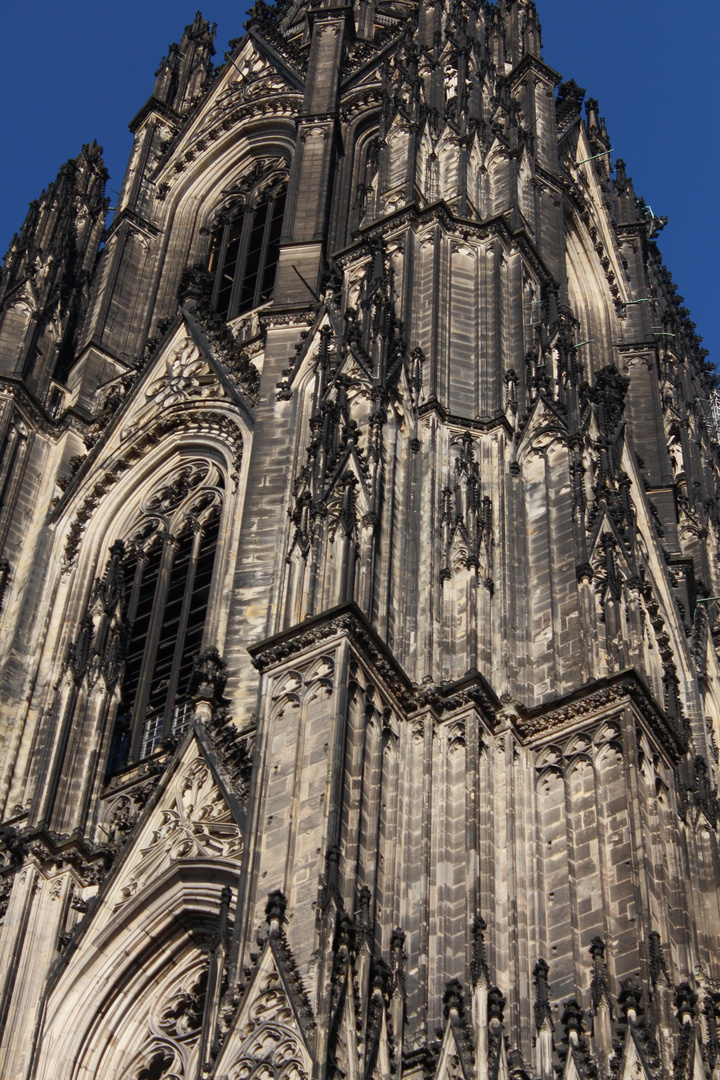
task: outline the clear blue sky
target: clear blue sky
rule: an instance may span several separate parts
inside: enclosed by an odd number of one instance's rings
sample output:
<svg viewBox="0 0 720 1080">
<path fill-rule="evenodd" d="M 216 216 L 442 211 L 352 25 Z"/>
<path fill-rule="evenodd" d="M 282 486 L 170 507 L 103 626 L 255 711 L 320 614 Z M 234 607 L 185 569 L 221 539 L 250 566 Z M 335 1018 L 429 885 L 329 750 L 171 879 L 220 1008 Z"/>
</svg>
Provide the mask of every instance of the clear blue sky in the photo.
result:
<svg viewBox="0 0 720 1080">
<path fill-rule="evenodd" d="M 659 240 L 663 254 L 715 363 L 720 359 L 720 328 L 718 324 L 718 268 L 720 232 L 717 177 L 720 164 L 720 5 L 717 0 L 695 0 L 682 4 L 669 0 L 536 0 L 543 27 L 544 59 L 566 78 L 572 77 L 600 102 L 601 114 L 606 117 L 615 155 L 625 158 L 636 189 L 657 212 L 671 219 Z M 111 187 L 119 188 L 131 141 L 126 125 L 153 89 L 153 74 L 170 41 L 179 39 L 183 26 L 193 18 L 198 0 L 27 0 L 22 4 L 5 2 L 2 14 L 0 109 L 3 158 L 0 180 L 0 254 L 23 220 L 28 204 L 55 175 L 60 165 L 94 137 L 104 146 Z M 218 62 L 229 38 L 242 35 L 246 5 L 230 0 L 203 0 L 205 17 L 218 23 Z"/>
</svg>

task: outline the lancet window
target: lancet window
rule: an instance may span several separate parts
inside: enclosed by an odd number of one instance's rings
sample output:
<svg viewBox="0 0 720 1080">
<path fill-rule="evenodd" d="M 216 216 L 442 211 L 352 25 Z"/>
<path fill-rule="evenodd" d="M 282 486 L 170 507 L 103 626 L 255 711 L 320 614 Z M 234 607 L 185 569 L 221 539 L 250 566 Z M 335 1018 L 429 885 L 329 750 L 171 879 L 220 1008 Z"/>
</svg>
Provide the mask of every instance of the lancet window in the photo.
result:
<svg viewBox="0 0 720 1080">
<path fill-rule="evenodd" d="M 108 766 L 109 774 L 152 754 L 164 737 L 183 734 L 193 713 L 188 689 L 194 658 L 201 649 L 215 563 L 223 496 L 223 477 L 218 467 L 206 461 L 194 460 L 180 466 L 147 498 L 128 540 L 124 543 L 125 557 L 122 564 L 122 580 L 125 644 L 120 700 Z"/>
<path fill-rule="evenodd" d="M 287 186 L 285 174 L 272 170 L 269 175 L 259 166 L 237 186 L 235 199 L 221 211 L 211 235 L 208 269 L 214 277 L 213 306 L 225 319 L 232 319 L 271 299 L 278 259 Z"/>
</svg>

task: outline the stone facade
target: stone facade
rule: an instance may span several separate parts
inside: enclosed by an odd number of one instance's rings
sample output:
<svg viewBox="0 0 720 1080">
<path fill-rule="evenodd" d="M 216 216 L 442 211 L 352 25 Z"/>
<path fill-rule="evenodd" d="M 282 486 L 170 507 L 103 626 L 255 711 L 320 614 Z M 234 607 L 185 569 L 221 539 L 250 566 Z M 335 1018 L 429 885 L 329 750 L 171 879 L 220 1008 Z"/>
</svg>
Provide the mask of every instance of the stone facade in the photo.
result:
<svg viewBox="0 0 720 1080">
<path fill-rule="evenodd" d="M 533 0 L 359 0 L 353 7 L 296 0 L 275 9 L 258 0 L 224 64 L 212 66 L 214 28 L 199 15 L 161 63 L 152 95 L 131 123 L 134 145 L 111 227 L 100 148 L 88 145 L 36 202 L 10 247 L 0 285 L 0 912 L 0 1075 L 6 1080 L 383 1080 L 720 1079 L 720 742 L 718 436 L 711 415 L 712 371 L 655 243 L 664 222 L 636 195 L 621 160 L 611 167 L 609 138 L 597 104 L 543 63 Z"/>
</svg>

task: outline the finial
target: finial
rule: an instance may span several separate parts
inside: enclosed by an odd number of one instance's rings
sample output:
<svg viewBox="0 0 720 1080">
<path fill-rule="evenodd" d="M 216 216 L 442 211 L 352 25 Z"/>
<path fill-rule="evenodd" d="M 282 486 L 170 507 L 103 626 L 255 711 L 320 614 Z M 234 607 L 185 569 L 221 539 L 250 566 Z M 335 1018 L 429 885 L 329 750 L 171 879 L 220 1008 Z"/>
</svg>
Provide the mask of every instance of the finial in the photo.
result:
<svg viewBox="0 0 720 1080">
<path fill-rule="evenodd" d="M 285 921 L 285 917 L 287 902 L 285 895 L 281 890 L 275 890 L 269 893 L 265 911 L 267 923 L 268 921 L 270 937 L 279 937 L 282 925 Z"/>
</svg>

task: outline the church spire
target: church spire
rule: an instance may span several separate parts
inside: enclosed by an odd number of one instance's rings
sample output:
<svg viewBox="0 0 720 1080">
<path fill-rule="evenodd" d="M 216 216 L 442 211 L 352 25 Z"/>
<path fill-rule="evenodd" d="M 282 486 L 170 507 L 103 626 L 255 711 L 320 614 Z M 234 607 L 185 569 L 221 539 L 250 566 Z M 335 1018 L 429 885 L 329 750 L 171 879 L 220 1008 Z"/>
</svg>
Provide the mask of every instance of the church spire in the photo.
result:
<svg viewBox="0 0 720 1080">
<path fill-rule="evenodd" d="M 203 18 L 201 12 L 197 11 L 193 22 L 185 27 L 180 44 L 173 42 L 168 48 L 167 56 L 163 57 L 157 72 L 153 96 L 161 102 L 181 114 L 187 113 L 204 89 L 213 72 L 212 57 L 215 53 L 214 42 L 217 24 L 211 24 Z"/>
<path fill-rule="evenodd" d="M 95 263 L 109 202 L 105 195 L 107 173 L 102 160 L 102 147 L 95 142 L 84 146 L 79 155 L 62 166 L 56 178 L 30 206 L 21 230 L 11 239 L 0 281 L 0 371 L 29 379 L 36 393 L 43 394 L 48 379 L 57 368 L 64 368 L 68 348 L 87 307 L 89 282 Z"/>
</svg>

